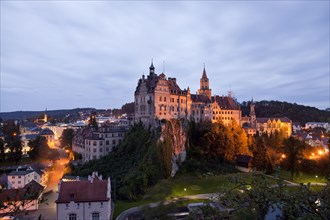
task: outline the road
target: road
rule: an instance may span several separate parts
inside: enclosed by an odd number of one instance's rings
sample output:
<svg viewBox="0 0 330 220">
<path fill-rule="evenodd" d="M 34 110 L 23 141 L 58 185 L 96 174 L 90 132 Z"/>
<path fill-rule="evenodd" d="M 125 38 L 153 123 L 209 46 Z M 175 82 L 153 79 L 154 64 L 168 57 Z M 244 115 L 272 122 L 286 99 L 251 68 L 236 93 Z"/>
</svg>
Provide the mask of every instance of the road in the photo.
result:
<svg viewBox="0 0 330 220">
<path fill-rule="evenodd" d="M 34 211 L 29 211 L 26 215 L 22 214 L 18 216 L 20 220 L 36 220 L 41 214 L 42 218 L 42 219 L 49 220 L 55 220 L 56 218 L 56 202 L 55 204 L 56 197 L 56 193 L 58 188 L 58 184 L 60 180 L 63 175 L 63 171 L 65 166 L 68 162 L 68 158 L 62 158 L 59 160 L 57 160 L 54 166 L 54 170 L 49 172 L 49 180 L 46 188 L 44 192 L 49 192 L 43 195 L 43 202 L 39 204 L 39 206 L 38 210 Z"/>
</svg>

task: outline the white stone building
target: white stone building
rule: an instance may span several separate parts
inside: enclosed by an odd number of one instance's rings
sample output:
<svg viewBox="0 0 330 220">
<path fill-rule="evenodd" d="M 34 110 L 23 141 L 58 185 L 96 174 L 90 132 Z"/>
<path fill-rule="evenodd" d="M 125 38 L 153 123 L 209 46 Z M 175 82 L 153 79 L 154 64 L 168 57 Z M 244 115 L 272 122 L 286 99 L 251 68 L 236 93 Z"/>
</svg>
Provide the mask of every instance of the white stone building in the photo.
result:
<svg viewBox="0 0 330 220">
<path fill-rule="evenodd" d="M 111 213 L 111 187 L 110 178 L 103 180 L 102 176 L 98 176 L 97 172 L 93 172 L 93 174 L 87 178 L 89 180 L 79 180 L 79 177 L 73 181 L 65 181 L 61 180 L 59 184 L 57 197 L 56 204 L 56 212 L 58 220 L 106 220 L 110 219 Z"/>
<path fill-rule="evenodd" d="M 32 170 L 20 170 L 16 169 L 18 170 L 13 171 L 8 174 L 8 180 L 7 185 L 8 189 L 17 189 L 22 188 L 33 180 L 34 180 L 35 174 L 36 173 Z"/>
</svg>

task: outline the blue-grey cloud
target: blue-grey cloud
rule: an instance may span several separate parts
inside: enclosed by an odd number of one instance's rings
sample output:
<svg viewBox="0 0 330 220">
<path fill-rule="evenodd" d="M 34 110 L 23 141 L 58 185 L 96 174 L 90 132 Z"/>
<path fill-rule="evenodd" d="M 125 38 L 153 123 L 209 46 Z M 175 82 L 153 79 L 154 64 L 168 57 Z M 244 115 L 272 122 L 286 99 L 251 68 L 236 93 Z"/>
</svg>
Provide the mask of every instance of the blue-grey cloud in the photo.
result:
<svg viewBox="0 0 330 220">
<path fill-rule="evenodd" d="M 49 1 L 45 2 L 1 1 L 1 111 L 54 109 L 80 107 L 113 108 L 132 101 L 138 78 L 147 73 L 151 58 L 154 58 L 157 73 L 163 72 L 163 60 L 166 75 L 176 78 L 181 88 L 189 87 L 194 93 L 198 88 L 204 62 L 205 63 L 213 93 L 221 95 L 233 90 L 239 102 L 253 97 L 257 100 L 268 99 L 280 100 L 315 106 L 323 109 L 329 106 L 329 2 L 325 1 L 311 2 L 307 1 L 253 2 L 133 2 L 75 1 Z"/>
</svg>

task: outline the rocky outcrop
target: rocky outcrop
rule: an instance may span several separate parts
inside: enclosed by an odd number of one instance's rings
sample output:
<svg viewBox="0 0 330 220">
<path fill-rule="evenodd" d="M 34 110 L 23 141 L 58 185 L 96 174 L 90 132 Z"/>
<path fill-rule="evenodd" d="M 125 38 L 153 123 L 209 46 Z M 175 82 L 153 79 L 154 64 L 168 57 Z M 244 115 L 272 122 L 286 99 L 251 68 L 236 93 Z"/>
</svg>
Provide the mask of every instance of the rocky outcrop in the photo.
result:
<svg viewBox="0 0 330 220">
<path fill-rule="evenodd" d="M 171 176 L 173 177 L 179 169 L 179 165 L 186 159 L 186 149 L 187 133 L 187 129 L 188 125 L 187 121 L 176 119 L 172 119 L 161 125 L 162 131 L 159 140 L 162 143 L 166 141 L 170 142 L 170 143 L 172 147 L 172 167 Z"/>
</svg>

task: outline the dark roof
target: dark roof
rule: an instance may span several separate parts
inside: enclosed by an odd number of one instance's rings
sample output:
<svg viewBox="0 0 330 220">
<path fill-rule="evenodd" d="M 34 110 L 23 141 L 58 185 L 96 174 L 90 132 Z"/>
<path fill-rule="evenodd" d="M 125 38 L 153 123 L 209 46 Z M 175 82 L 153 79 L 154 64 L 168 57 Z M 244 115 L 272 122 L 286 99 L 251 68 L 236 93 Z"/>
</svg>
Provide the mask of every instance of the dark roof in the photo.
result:
<svg viewBox="0 0 330 220">
<path fill-rule="evenodd" d="M 45 169 L 45 166 L 39 163 L 35 163 L 31 165 L 32 169 L 41 176 L 45 173 L 44 172 L 43 170 Z"/>
<path fill-rule="evenodd" d="M 25 135 L 25 137 L 27 140 L 31 140 L 35 139 L 40 135 L 38 134 L 29 134 Z"/>
<path fill-rule="evenodd" d="M 0 200 L 3 201 L 17 201 L 35 199 L 39 197 L 39 196 L 42 192 L 44 188 L 43 186 L 38 183 L 34 180 L 31 181 L 31 182 L 24 186 L 24 188 L 16 189 L 7 189 L 3 190 L 0 194 Z"/>
<path fill-rule="evenodd" d="M 238 104 L 237 103 L 233 98 L 226 96 L 214 96 L 213 99 L 213 101 L 217 102 L 217 103 L 220 107 L 222 109 L 239 110 L 240 109 Z"/>
<path fill-rule="evenodd" d="M 288 123 L 292 121 L 286 117 L 282 118 L 256 118 L 257 122 L 261 123 L 265 123 L 269 120 L 273 121 L 274 120 L 278 121 L 279 120 L 282 122 L 286 122 Z"/>
<path fill-rule="evenodd" d="M 15 170 L 11 172 L 7 175 L 10 176 L 20 176 L 25 175 L 29 173 L 33 172 L 33 170 L 19 170 L 17 171 Z"/>
<path fill-rule="evenodd" d="M 47 128 L 44 129 L 38 134 L 43 135 L 54 135 L 53 131 Z"/>
<path fill-rule="evenodd" d="M 236 158 L 236 162 L 243 163 L 247 163 L 252 162 L 253 157 L 248 155 L 238 155 Z"/>
<path fill-rule="evenodd" d="M 107 196 L 107 180 L 98 180 L 96 177 L 92 182 L 87 180 L 87 181 L 82 180 L 80 181 L 75 181 L 61 182 L 59 195 L 57 200 L 56 203 L 66 203 L 71 201 L 78 202 L 83 202 L 104 201 L 108 201 L 109 199 Z"/>
<path fill-rule="evenodd" d="M 211 103 L 211 101 L 207 96 L 203 95 L 191 94 L 191 98 L 193 102 L 207 103 Z"/>
</svg>

